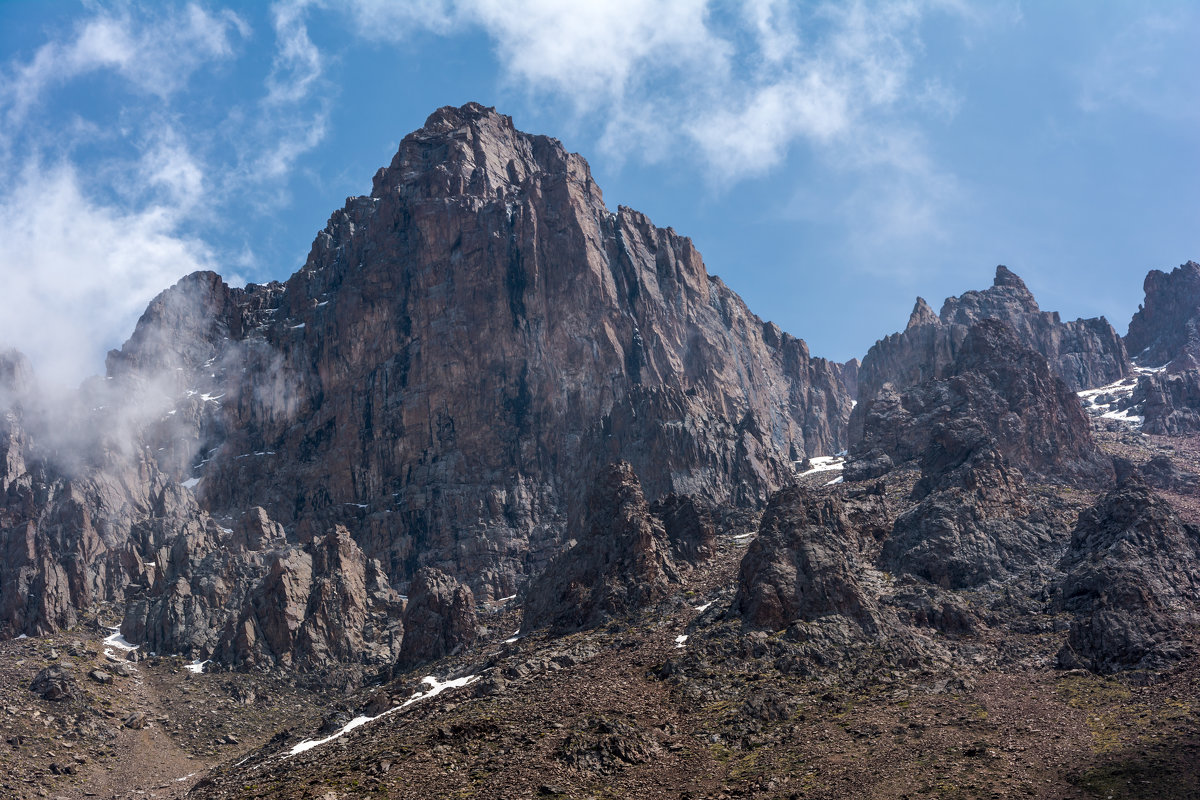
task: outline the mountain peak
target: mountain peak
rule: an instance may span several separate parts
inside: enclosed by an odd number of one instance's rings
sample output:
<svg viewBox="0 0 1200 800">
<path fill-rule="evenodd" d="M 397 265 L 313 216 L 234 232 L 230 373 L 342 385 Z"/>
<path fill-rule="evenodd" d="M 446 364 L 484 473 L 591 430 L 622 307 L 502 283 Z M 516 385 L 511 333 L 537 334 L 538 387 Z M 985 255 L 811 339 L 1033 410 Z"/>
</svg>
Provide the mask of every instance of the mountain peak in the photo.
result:
<svg viewBox="0 0 1200 800">
<path fill-rule="evenodd" d="M 428 116 L 423 126 L 418 132 L 426 132 L 430 134 L 444 133 L 460 129 L 464 126 L 486 120 L 490 120 L 515 131 L 511 116 L 498 113 L 495 108 L 471 101 L 459 107 L 447 105 L 439 108 Z"/>
<path fill-rule="evenodd" d="M 1009 287 L 1019 289 L 1028 293 L 1028 289 L 1022 279 L 1004 265 L 997 265 L 993 285 L 995 287 Z"/>
<path fill-rule="evenodd" d="M 923 297 L 918 296 L 915 303 L 905 330 L 923 325 L 939 323 L 939 318 Z"/>
<path fill-rule="evenodd" d="M 568 152 L 559 140 L 547 136 L 527 134 L 516 129 L 510 116 L 498 113 L 494 108 L 472 102 L 459 107 L 447 106 L 440 108 L 428 117 L 423 127 L 405 136 L 391 164 L 375 175 L 372 195 L 377 198 L 396 191 L 411 199 L 441 199 L 463 196 L 494 200 L 512 196 L 526 190 L 532 181 L 572 184 L 602 204 L 600 193 L 592 180 L 589 165 L 580 155 Z"/>
</svg>

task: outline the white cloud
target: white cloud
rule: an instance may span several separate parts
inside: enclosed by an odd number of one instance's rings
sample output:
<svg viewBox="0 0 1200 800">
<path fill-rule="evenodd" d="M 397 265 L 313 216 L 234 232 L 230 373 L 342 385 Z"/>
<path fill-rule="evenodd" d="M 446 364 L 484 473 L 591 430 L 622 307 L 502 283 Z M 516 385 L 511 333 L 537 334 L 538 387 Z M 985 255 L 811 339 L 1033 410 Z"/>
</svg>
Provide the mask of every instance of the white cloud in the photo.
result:
<svg viewBox="0 0 1200 800">
<path fill-rule="evenodd" d="M 707 24 L 708 10 L 706 0 L 612 0 L 602 3 L 563 3 L 552 0 L 470 0 L 459 4 L 460 18 L 482 26 L 495 41 L 498 55 L 511 80 L 565 96 L 580 104 L 594 104 L 621 100 L 645 86 L 646 78 L 667 70 L 676 76 L 691 69 L 706 75 L 724 72 L 730 48 L 725 41 L 714 35 Z"/>
<path fill-rule="evenodd" d="M 5 313 L 0 316 L 0 342 L 18 347 L 29 355 L 41 381 L 61 385 L 73 383 L 97 370 L 115 331 L 130 332 L 148 301 L 183 275 L 208 266 L 211 257 L 203 244 L 179 235 L 177 213 L 169 206 L 153 205 L 134 211 L 97 203 L 86 196 L 76 171 L 66 164 L 44 169 L 34 163 L 26 167 L 0 200 L 0 216 L 6 223 L 5 247 L 0 252 L 0 275 L 4 275 Z"/>
<path fill-rule="evenodd" d="M 233 11 L 211 10 L 195 3 L 169 7 L 122 2 L 112 6 L 88 6 L 89 15 L 36 49 L 29 58 L 0 67 L 0 212 L 11 226 L 0 261 L 0 283 L 5 286 L 6 315 L 0 322 L 0 341 L 29 353 L 40 373 L 57 383 L 75 382 L 102 369 L 104 350 L 121 344 L 149 299 L 187 273 L 214 263 L 213 250 L 196 236 L 197 227 L 218 220 L 227 198 L 263 196 L 278 204 L 280 192 L 260 189 L 284 185 L 297 160 L 324 139 L 329 103 L 322 95 L 323 57 L 310 40 L 301 14 L 280 3 L 273 11 L 275 54 L 259 100 L 232 104 L 217 134 L 210 121 L 195 127 L 189 114 L 191 77 L 237 57 L 237 46 L 253 32 Z M 116 77 L 118 87 L 106 107 L 63 119 L 52 92 L 99 73 Z M 231 254 L 239 263 L 253 263 L 252 252 Z M 237 245 L 215 241 L 212 246 L 234 250 Z"/>
<path fill-rule="evenodd" d="M 10 125 L 18 124 L 47 91 L 80 76 L 102 70 L 111 70 L 145 93 L 166 97 L 182 88 L 194 72 L 208 62 L 228 59 L 234 55 L 234 40 L 248 36 L 249 28 L 234 12 L 227 10 L 214 14 L 192 3 L 179 13 L 147 14 L 145 9 L 121 5 L 115 10 L 101 9 L 93 16 L 79 24 L 69 40 L 49 42 L 38 49 L 32 59 L 13 68 L 0 88 L 0 109 L 4 109 Z"/>
<path fill-rule="evenodd" d="M 883 0 L 803 6 L 783 0 L 746 0 L 734 5 L 706 0 L 612 0 L 602 3 L 563 3 L 556 0 L 420 0 L 408 3 L 351 0 L 348 7 L 356 29 L 373 40 L 404 42 L 419 31 L 447 34 L 481 28 L 492 41 L 506 83 L 524 88 L 534 98 L 561 100 L 580 117 L 599 121 L 600 141 L 608 157 L 621 158 L 633 151 L 650 160 L 688 151 L 696 156 L 719 183 L 764 173 L 782 162 L 794 146 L 808 144 L 825 151 L 832 145 L 857 146 L 857 139 L 874 131 L 872 115 L 897 109 L 906 113 L 929 112 L 948 118 L 957 111 L 953 90 L 935 80 L 913 81 L 913 64 L 921 50 L 919 24 L 933 12 L 978 15 L 955 0 Z M 299 0 L 306 10 L 318 0 Z"/>
</svg>

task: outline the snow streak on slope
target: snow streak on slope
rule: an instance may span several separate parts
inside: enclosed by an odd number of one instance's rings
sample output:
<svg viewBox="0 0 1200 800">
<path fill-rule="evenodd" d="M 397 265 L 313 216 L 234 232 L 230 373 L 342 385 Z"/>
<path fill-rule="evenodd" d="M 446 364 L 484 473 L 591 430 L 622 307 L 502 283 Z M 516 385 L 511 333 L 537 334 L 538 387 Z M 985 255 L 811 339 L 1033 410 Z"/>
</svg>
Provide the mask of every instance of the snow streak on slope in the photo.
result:
<svg viewBox="0 0 1200 800">
<path fill-rule="evenodd" d="M 426 676 L 421 683 L 430 687 L 424 691 L 418 691 L 402 704 L 392 708 L 374 717 L 360 716 L 353 719 L 337 732 L 323 739 L 317 740 L 306 740 L 299 743 L 292 748 L 287 756 L 293 756 L 327 743 L 363 725 L 374 721 L 403 709 L 419 701 L 429 699 L 449 689 L 462 687 L 476 680 L 478 676 L 473 675 L 444 682 L 438 681 L 434 676 Z"/>
</svg>

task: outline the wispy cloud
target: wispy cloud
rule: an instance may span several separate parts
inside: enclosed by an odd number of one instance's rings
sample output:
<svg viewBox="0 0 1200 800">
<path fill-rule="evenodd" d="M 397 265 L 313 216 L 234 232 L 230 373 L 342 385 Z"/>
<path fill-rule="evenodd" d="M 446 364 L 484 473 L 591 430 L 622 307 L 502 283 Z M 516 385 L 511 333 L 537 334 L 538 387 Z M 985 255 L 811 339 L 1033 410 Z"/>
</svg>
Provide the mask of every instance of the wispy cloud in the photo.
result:
<svg viewBox="0 0 1200 800">
<path fill-rule="evenodd" d="M 209 62 L 231 58 L 236 41 L 248 35 L 250 29 L 237 14 L 229 10 L 213 13 L 196 4 L 188 5 L 182 12 L 164 11 L 153 12 L 123 4 L 112 10 L 102 8 L 93 16 L 81 22 L 68 38 L 43 44 L 30 60 L 10 69 L 0 91 L 0 105 L 10 126 L 17 125 L 48 91 L 83 75 L 107 69 L 121 76 L 139 91 L 165 98 L 182 88 L 195 71 Z"/>
<path fill-rule="evenodd" d="M 310 38 L 307 27 L 307 9 L 310 4 L 304 0 L 288 0 L 272 5 L 272 16 L 276 45 L 271 71 L 266 81 L 266 93 L 255 112 L 253 127 L 256 135 L 248 139 L 249 147 L 243 153 L 243 178 L 279 180 L 288 174 L 298 159 L 318 146 L 327 134 L 332 86 L 324 80 L 325 58 Z"/>
<path fill-rule="evenodd" d="M 28 57 L 0 66 L 0 210 L 12 226 L 0 258 L 8 312 L 0 323 L 0 342 L 27 351 L 41 374 L 56 383 L 76 380 L 101 369 L 103 349 L 120 343 L 150 298 L 188 272 L 216 264 L 215 248 L 224 248 L 222 265 L 253 263 L 254 253 L 227 242 L 205 243 L 195 231 L 219 218 L 230 198 L 264 196 L 277 204 L 297 162 L 321 143 L 328 128 L 329 88 L 324 81 L 325 60 L 308 35 L 303 4 L 279 3 L 272 8 L 271 29 L 259 35 L 274 52 L 259 96 L 232 100 L 223 113 L 204 95 L 197 125 L 192 85 L 240 57 L 255 34 L 239 14 L 198 4 L 166 5 L 121 2 L 111 5 L 89 5 L 86 17 L 39 46 Z M 93 78 L 108 81 L 107 103 L 63 121 L 54 93 Z"/>
<path fill-rule="evenodd" d="M 0 199 L 0 215 L 6 222 L 6 243 L 0 261 L 5 287 L 5 313 L 0 316 L 0 342 L 16 344 L 35 362 L 41 381 L 62 385 L 71 383 L 96 370 L 114 331 L 130 328 L 149 300 L 185 273 L 208 266 L 212 258 L 203 243 L 179 234 L 177 210 L 165 205 L 150 204 L 133 211 L 96 203 L 86 195 L 77 172 L 67 163 L 48 167 L 30 163 Z"/>
<path fill-rule="evenodd" d="M 1116 109 L 1131 109 L 1168 120 L 1196 120 L 1200 115 L 1200 87 L 1193 70 L 1181 69 L 1180 65 L 1192 61 L 1197 37 L 1200 33 L 1200 14 L 1187 7 L 1177 7 L 1173 11 L 1156 9 L 1121 27 L 1110 40 L 1100 42 L 1090 57 L 1077 71 L 1079 82 L 1078 106 L 1085 112 L 1093 113 Z"/>
</svg>

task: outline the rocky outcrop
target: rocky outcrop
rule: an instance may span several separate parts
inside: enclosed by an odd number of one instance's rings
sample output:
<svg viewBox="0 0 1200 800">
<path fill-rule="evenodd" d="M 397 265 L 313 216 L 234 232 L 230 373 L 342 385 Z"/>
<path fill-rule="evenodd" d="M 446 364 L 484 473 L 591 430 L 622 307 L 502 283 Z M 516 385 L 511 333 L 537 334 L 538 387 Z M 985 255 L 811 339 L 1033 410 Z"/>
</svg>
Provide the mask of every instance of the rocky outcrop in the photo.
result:
<svg viewBox="0 0 1200 800">
<path fill-rule="evenodd" d="M 238 532 L 223 530 L 211 520 L 185 528 L 160 555 L 152 580 L 131 596 L 121 630 L 129 641 L 143 642 L 146 649 L 166 653 L 184 653 L 199 658 L 212 657 L 235 666 L 297 666 L 315 670 L 339 664 L 390 665 L 399 646 L 400 603 L 378 563 L 367 559 L 344 527 L 299 546 L 273 536 L 277 526 L 255 508 L 239 524 Z M 246 535 L 247 530 L 266 529 L 267 536 Z M 266 549 L 249 547 L 256 542 Z"/>
<path fill-rule="evenodd" d="M 1064 667 L 1082 667 L 1104 673 L 1137 668 L 1158 668 L 1195 652 L 1200 626 L 1200 530 L 1181 521 L 1169 504 L 1133 475 L 1079 517 L 1069 548 L 1058 567 L 1067 574 L 1062 582 L 1058 605 L 1075 616 L 1058 662 Z"/>
<path fill-rule="evenodd" d="M 547 627 L 559 633 L 600 626 L 611 619 L 627 617 L 665 598 L 672 585 L 679 582 L 679 571 L 670 554 L 670 547 L 664 525 L 651 514 L 636 475 L 628 463 L 620 462 L 604 468 L 591 489 L 581 514 L 575 546 L 558 556 L 541 575 L 532 580 L 523 599 L 523 632 Z"/>
<path fill-rule="evenodd" d="M 1021 475 L 997 449 L 986 444 L 973 451 L 962 464 L 937 476 L 935 489 L 897 518 L 880 554 L 880 565 L 893 574 L 914 576 L 946 589 L 962 589 L 977 586 L 1035 564 L 1047 556 L 1054 543 L 1053 527 L 1029 504 Z"/>
<path fill-rule="evenodd" d="M 1144 280 L 1145 301 L 1131 319 L 1125 341 L 1127 348 L 1142 367 L 1154 367 L 1170 365 L 1171 371 L 1200 367 L 1200 264 L 1190 261 L 1167 273 L 1152 269 Z"/>
<path fill-rule="evenodd" d="M 1147 484 L 1157 489 L 1185 493 L 1194 493 L 1200 490 L 1200 474 L 1181 470 L 1170 457 L 1161 454 L 1155 456 L 1145 463 L 1138 467 L 1138 471 Z"/>
<path fill-rule="evenodd" d="M 863 585 L 857 532 L 841 497 L 835 494 L 820 494 L 798 486 L 777 493 L 764 513 L 758 536 L 753 540 L 740 565 L 737 591 L 732 608 L 751 628 L 780 631 L 796 621 L 812 622 L 838 616 L 872 637 L 881 634 L 881 607 Z"/>
<path fill-rule="evenodd" d="M 407 607 L 403 618 L 404 638 L 396 665 L 397 670 L 405 670 L 426 662 L 454 653 L 474 642 L 477 630 L 474 598 L 470 589 L 439 570 L 427 567 L 419 570 L 411 584 Z"/>
<path fill-rule="evenodd" d="M 1142 431 L 1151 434 L 1175 436 L 1200 432 L 1200 369 L 1188 369 L 1178 372 L 1160 371 L 1140 374 L 1129 403 L 1143 419 Z"/>
<path fill-rule="evenodd" d="M 64 702 L 83 699 L 83 692 L 72 672 L 61 665 L 54 664 L 39 671 L 30 685 L 30 690 L 45 700 L 57 702 Z"/>
<path fill-rule="evenodd" d="M 791 478 L 791 458 L 843 450 L 851 397 L 845 382 L 854 369 L 811 357 L 805 343 L 754 316 L 720 280 L 708 274 L 691 241 L 623 206 L 610 213 L 585 161 L 552 139 L 518 132 L 509 118 L 476 104 L 439 110 L 403 142 L 391 164 L 376 175 L 371 196 L 351 198 L 317 237 L 304 267 L 282 285 L 230 289 L 209 273 L 189 277 L 153 303 L 126 346 L 109 356 L 109 372 L 116 380 L 146 380 L 168 368 L 187 395 L 159 437 L 177 442 L 168 471 L 199 483 L 195 490 L 205 510 L 224 516 L 258 505 L 302 539 L 342 523 L 400 586 L 426 564 L 465 579 L 482 599 L 510 595 L 562 545 L 572 498 L 600 464 L 619 459 L 634 463 L 651 500 L 675 493 L 756 506 Z"/>
<path fill-rule="evenodd" d="M 905 331 L 876 342 L 864 359 L 858 374 L 860 408 L 889 383 L 898 391 L 940 376 L 954 361 L 969 327 L 983 319 L 996 319 L 1006 324 L 1024 346 L 1043 355 L 1052 370 L 1072 391 L 1106 385 L 1128 375 L 1132 370 L 1123 342 L 1103 317 L 1062 322 L 1057 312 L 1043 312 L 1021 279 L 1004 266 L 998 266 L 992 288 L 982 291 L 969 291 L 958 297 L 948 297 L 937 316 L 922 298 L 918 298 Z M 856 440 L 861 428 L 861 414 L 851 420 L 851 440 Z"/>
<path fill-rule="evenodd" d="M 968 328 L 953 362 L 941 369 L 942 375 L 898 393 L 888 386 L 865 408 L 863 437 L 842 474 L 851 481 L 877 477 L 906 462 L 916 462 L 922 473 L 911 494 L 916 504 L 898 516 L 880 554 L 880 567 L 896 574 L 910 575 L 949 589 L 971 588 L 1044 561 L 1054 546 L 1053 521 L 1027 500 L 1025 478 L 1090 486 L 1102 485 L 1113 478 L 1111 462 L 1096 447 L 1077 397 L 1050 371 L 1041 355 L 1022 346 L 1006 324 L 987 318 Z"/>
<path fill-rule="evenodd" d="M 650 510 L 653 516 L 661 520 L 676 563 L 698 564 L 708 560 L 716 554 L 716 526 L 712 510 L 707 504 L 693 496 L 670 495 L 651 505 Z"/>
<path fill-rule="evenodd" d="M 994 448 L 1008 464 L 1026 474 L 1053 480 L 1096 484 L 1112 478 L 1111 466 L 1092 440 L 1089 423 L 1075 394 L 1056 376 L 1051 375 L 1041 355 L 1024 347 L 1005 324 L 989 318 L 968 328 L 952 363 L 941 369 L 942 375 L 900 392 L 886 390 L 873 401 L 862 402 L 864 427 L 861 441 L 853 447 L 845 473 L 846 480 L 859 480 L 880 474 L 892 465 L 918 459 L 924 474 L 922 495 L 939 486 L 943 476 L 949 475 L 975 453 Z"/>
</svg>

